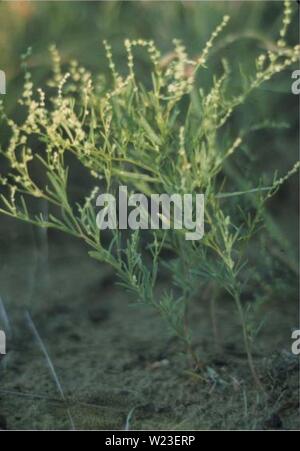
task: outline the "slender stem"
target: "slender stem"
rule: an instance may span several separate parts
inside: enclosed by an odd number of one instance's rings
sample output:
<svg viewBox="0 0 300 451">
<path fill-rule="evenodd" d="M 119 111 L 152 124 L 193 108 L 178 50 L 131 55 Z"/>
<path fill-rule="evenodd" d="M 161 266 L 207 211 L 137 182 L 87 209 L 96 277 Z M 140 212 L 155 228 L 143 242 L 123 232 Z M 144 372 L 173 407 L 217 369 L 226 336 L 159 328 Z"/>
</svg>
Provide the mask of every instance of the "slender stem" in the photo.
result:
<svg viewBox="0 0 300 451">
<path fill-rule="evenodd" d="M 247 329 L 244 311 L 242 306 L 239 294 L 235 291 L 234 297 L 235 301 L 239 314 L 242 325 L 243 335 L 245 347 L 247 355 L 248 362 L 250 369 L 251 373 L 255 383 L 260 390 L 264 390 L 264 388 L 260 380 L 255 367 L 251 350 L 251 346 Z"/>
<path fill-rule="evenodd" d="M 217 287 L 212 287 L 212 292 L 209 296 L 210 300 L 210 310 L 212 325 L 215 344 L 215 347 L 217 351 L 221 351 L 221 343 L 219 330 L 218 325 L 216 309 L 216 303 L 218 295 L 218 292 Z"/>
<path fill-rule="evenodd" d="M 200 360 L 197 354 L 194 350 L 192 344 L 190 336 L 190 328 L 188 314 L 188 303 L 186 303 L 183 320 L 183 330 L 184 336 L 182 337 L 183 339 L 187 354 L 189 355 L 192 363 L 197 370 L 203 368 L 204 366 L 203 361 Z"/>
</svg>

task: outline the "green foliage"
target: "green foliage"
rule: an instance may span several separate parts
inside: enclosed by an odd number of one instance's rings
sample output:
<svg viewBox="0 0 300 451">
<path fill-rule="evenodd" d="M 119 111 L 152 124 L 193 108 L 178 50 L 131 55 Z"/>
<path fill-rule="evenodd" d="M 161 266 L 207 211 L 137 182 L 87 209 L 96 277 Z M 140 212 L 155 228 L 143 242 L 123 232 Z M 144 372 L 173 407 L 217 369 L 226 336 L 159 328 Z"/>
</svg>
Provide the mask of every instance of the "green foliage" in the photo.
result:
<svg viewBox="0 0 300 451">
<path fill-rule="evenodd" d="M 244 75 L 239 92 L 231 86 L 232 75 L 228 61 L 222 61 L 222 73 L 216 73 L 208 90 L 199 85 L 199 74 L 205 70 L 211 48 L 230 19 L 226 15 L 196 60 L 190 58 L 183 43 L 174 39 L 174 52 L 165 59 L 152 41 L 138 40 L 125 40 L 128 70 L 127 75 L 119 75 L 109 43 L 104 43 L 112 77 L 111 81 L 93 75 L 73 60 L 66 70 L 62 65 L 56 48 L 52 46 L 53 75 L 46 88 L 35 90 L 24 58 L 25 76 L 24 90 L 20 103 L 25 119 L 18 123 L 8 118 L 2 110 L 2 120 L 10 129 L 10 142 L 1 151 L 9 163 L 10 172 L 0 178 L 8 193 L 1 195 L 2 204 L 1 213 L 42 227 L 56 229 L 80 238 L 89 246 L 91 257 L 111 265 L 115 270 L 123 287 L 130 291 L 140 303 L 153 306 L 167 321 L 173 332 L 182 339 L 197 366 L 201 364 L 193 352 L 187 314 L 189 304 L 206 279 L 230 293 L 236 303 L 243 327 L 244 337 L 250 366 L 255 379 L 259 383 L 253 365 L 245 314 L 241 301 L 246 278 L 247 246 L 263 221 L 265 203 L 298 168 L 298 163 L 286 174 L 266 185 L 259 179 L 256 186 L 239 191 L 227 192 L 223 182 L 225 166 L 239 151 L 247 135 L 245 129 L 234 135 L 231 122 L 232 114 L 244 104 L 253 91 L 277 74 L 297 62 L 300 52 L 299 46 L 289 47 L 285 40 L 291 14 L 290 3 L 286 1 L 283 23 L 278 42 L 269 50 L 264 51 L 253 63 L 253 75 Z M 186 242 L 183 231 L 137 231 L 130 236 L 117 231 L 108 236 L 106 232 L 99 232 L 96 222 L 95 199 L 100 191 L 115 193 L 117 186 L 127 184 L 131 189 L 148 195 L 156 193 L 204 193 L 206 198 L 205 215 L 206 234 L 201 242 Z M 78 160 L 95 186 L 84 200 L 75 202 L 70 194 L 69 185 L 72 158 Z M 142 82 L 135 67 L 134 53 L 142 50 L 147 54 L 149 62 L 148 80 Z M 28 196 L 48 202 L 50 210 L 49 216 L 36 215 L 30 211 Z M 170 274 L 172 287 L 161 295 L 156 292 L 158 272 L 163 267 Z M 36 164 L 44 182 L 36 181 Z M 172 259 L 163 258 L 163 251 L 171 251 Z M 262 122 L 258 127 L 274 125 Z"/>
</svg>

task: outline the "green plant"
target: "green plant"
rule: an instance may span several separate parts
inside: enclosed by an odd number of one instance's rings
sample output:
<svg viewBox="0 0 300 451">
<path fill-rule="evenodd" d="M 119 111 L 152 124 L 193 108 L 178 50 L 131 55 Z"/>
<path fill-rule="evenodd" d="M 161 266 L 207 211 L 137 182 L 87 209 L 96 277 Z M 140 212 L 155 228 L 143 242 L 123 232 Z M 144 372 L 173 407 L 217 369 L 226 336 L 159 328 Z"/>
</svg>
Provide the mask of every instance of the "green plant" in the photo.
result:
<svg viewBox="0 0 300 451">
<path fill-rule="evenodd" d="M 260 385 L 253 362 L 245 312 L 241 299 L 246 279 L 247 245 L 260 226 L 266 201 L 275 194 L 284 181 L 299 169 L 298 163 L 282 178 L 274 177 L 271 182 L 258 181 L 256 186 L 248 190 L 226 192 L 223 170 L 226 164 L 238 151 L 247 134 L 244 130 L 234 137 L 231 125 L 232 115 L 260 85 L 296 62 L 300 54 L 300 46 L 288 47 L 285 40 L 291 17 L 291 4 L 285 0 L 284 20 L 279 39 L 272 50 L 264 51 L 254 62 L 254 74 L 247 76 L 243 74 L 243 86 L 238 93 L 231 85 L 232 76 L 228 61 L 222 61 L 222 73 L 214 75 L 210 89 L 205 90 L 200 86 L 198 74 L 205 69 L 211 47 L 229 20 L 227 16 L 212 35 L 201 54 L 196 60 L 189 58 L 183 44 L 175 39 L 174 52 L 167 63 L 162 64 L 161 54 L 152 41 L 124 41 L 127 54 L 128 75 L 120 75 L 114 62 L 110 46 L 104 43 L 112 75 L 111 88 L 110 82 L 100 77 L 94 79 L 90 73 L 73 60 L 64 72 L 57 49 L 52 46 L 53 74 L 46 91 L 38 88 L 36 96 L 31 76 L 26 66 L 27 54 L 24 58 L 25 80 L 24 91 L 20 102 L 25 119 L 18 123 L 7 117 L 2 109 L 3 127 L 8 126 L 11 134 L 8 145 L 0 149 L 9 163 L 10 172 L 0 180 L 8 192 L 1 195 L 2 213 L 38 226 L 60 230 L 83 240 L 90 247 L 89 256 L 113 266 L 123 287 L 133 293 L 140 303 L 153 306 L 166 320 L 171 328 L 184 344 L 196 367 L 203 365 L 193 348 L 188 319 L 188 307 L 204 280 L 210 280 L 214 287 L 226 290 L 234 300 L 241 320 L 245 345 L 252 374 L 256 382 Z M 149 195 L 156 193 L 204 193 L 206 198 L 205 215 L 206 234 L 201 242 L 186 241 L 182 231 L 174 230 L 137 231 L 129 235 L 117 230 L 109 234 L 99 231 L 96 221 L 95 198 L 100 190 L 113 193 L 120 184 L 126 184 L 133 190 Z M 95 186 L 83 201 L 74 201 L 69 191 L 69 174 L 73 157 L 79 161 Z M 133 51 L 141 47 L 148 53 L 150 65 L 148 81 L 141 83 L 135 69 Z M 172 287 L 161 296 L 156 291 L 158 271 L 161 266 L 165 267 L 172 279 Z M 50 210 L 49 216 L 32 214 L 27 197 L 48 201 Z M 36 163 L 43 178 L 43 183 L 36 181 Z M 172 254 L 172 259 L 164 259 L 161 253 L 168 249 Z M 259 127 L 272 126 L 272 122 L 259 124 Z M 237 203 L 243 198 L 242 207 Z"/>
</svg>

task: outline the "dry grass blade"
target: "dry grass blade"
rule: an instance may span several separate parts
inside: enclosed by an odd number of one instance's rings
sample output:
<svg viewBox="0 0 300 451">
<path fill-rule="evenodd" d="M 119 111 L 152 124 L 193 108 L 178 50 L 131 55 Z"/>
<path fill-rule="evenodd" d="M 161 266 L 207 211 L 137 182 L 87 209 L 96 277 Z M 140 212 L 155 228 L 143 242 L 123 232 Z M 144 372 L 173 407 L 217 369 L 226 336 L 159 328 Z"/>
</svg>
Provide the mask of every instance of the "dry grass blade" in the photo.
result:
<svg viewBox="0 0 300 451">
<path fill-rule="evenodd" d="M 62 400 L 66 403 L 66 398 L 61 384 L 50 356 L 42 339 L 38 332 L 38 331 L 28 311 L 25 315 L 27 323 L 41 350 L 45 357 L 48 367 L 57 387 L 58 391 L 60 394 Z M 76 429 L 70 410 L 67 407 L 67 412 L 70 422 L 72 430 Z"/>
<path fill-rule="evenodd" d="M 132 408 L 128 414 L 126 420 L 125 429 L 124 427 L 125 431 L 129 431 L 130 430 L 130 426 L 131 420 L 133 416 L 133 414 L 135 410 L 135 408 Z"/>
</svg>

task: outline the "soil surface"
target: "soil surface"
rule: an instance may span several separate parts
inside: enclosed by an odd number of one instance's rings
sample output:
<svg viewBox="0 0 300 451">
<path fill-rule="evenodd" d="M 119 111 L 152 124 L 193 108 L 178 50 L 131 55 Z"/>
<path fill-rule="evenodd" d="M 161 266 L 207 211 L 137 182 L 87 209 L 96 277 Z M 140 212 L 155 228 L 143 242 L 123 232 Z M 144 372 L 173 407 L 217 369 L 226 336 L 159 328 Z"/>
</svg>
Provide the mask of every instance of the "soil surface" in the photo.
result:
<svg viewBox="0 0 300 451">
<path fill-rule="evenodd" d="M 191 307 L 195 349 L 205 364 L 203 374 L 193 371 L 177 340 L 170 336 L 164 323 L 151 308 L 132 305 L 132 301 L 122 289 L 117 287 L 110 269 L 100 265 L 87 256 L 87 251 L 81 243 L 64 236 L 50 237 L 49 257 L 45 258 L 45 248 L 38 252 L 40 238 L 31 228 L 6 220 L 0 236 L 0 294 L 9 316 L 11 335 L 8 340 L 8 353 L 0 362 L 0 429 L 117 429 L 210 429 L 296 429 L 300 427 L 299 414 L 299 360 L 290 353 L 291 330 L 296 327 L 298 310 L 297 299 L 272 299 L 265 309 L 266 322 L 257 340 L 253 356 L 265 390 L 260 393 L 254 386 L 247 363 L 236 313 L 230 299 L 220 299 L 216 309 L 222 345 L 220 350 L 216 348 L 211 323 L 209 301 L 200 294 Z M 28 313 L 48 353 L 60 384 L 60 391 L 28 318 Z"/>
</svg>

